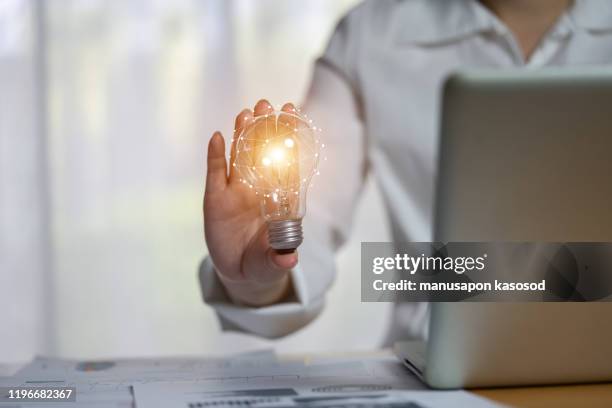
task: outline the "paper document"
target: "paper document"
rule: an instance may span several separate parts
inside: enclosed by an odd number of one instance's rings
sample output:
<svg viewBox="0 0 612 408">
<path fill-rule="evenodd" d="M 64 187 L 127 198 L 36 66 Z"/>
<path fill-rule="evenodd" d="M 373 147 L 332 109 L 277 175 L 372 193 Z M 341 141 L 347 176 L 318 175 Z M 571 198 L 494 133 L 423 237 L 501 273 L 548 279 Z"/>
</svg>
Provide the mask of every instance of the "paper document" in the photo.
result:
<svg viewBox="0 0 612 408">
<path fill-rule="evenodd" d="M 131 359 L 100 361 L 78 361 L 37 357 L 13 376 L 0 379 L 0 387 L 75 387 L 77 402 L 53 403 L 53 407 L 89 408 L 98 407 L 129 408 L 174 407 L 197 408 L 201 407 L 222 408 L 280 408 L 284 407 L 369 408 L 474 407 L 488 407 L 495 406 L 486 400 L 464 391 L 430 391 L 392 356 L 371 358 L 320 358 L 304 360 L 279 360 L 271 350 L 218 358 L 187 358 Z M 40 403 L 10 403 L 11 407 L 40 407 Z M 0 402 L 0 408 L 7 405 Z"/>
<path fill-rule="evenodd" d="M 169 380 L 191 380 L 201 378 L 219 377 L 223 378 L 235 376 L 241 369 L 258 371 L 258 367 L 276 367 L 280 365 L 272 349 L 234 355 L 229 357 L 206 358 L 125 359 L 97 361 L 80 361 L 54 358 L 38 357 L 12 376 L 0 379 L 0 387 L 76 387 L 77 403 L 66 403 L 70 408 L 91 407 L 132 407 L 134 402 L 132 388 L 132 384 L 161 382 Z M 285 370 L 291 370 L 290 366 L 294 365 L 301 366 L 301 362 L 283 364 Z M 19 407 L 39 407 L 40 403 L 28 405 L 21 403 Z M 53 403 L 53 407 L 60 408 L 65 404 Z M 0 403 L 0 408 L 7 405 Z"/>
<path fill-rule="evenodd" d="M 421 386 L 411 389 L 400 384 L 389 385 L 387 381 L 372 378 L 329 377 L 325 378 L 291 379 L 264 379 L 218 382 L 214 384 L 199 382 L 140 384 L 134 386 L 136 408 L 199 408 L 203 407 L 218 408 L 233 408 L 240 407 L 265 408 L 388 408 L 483 407 L 494 407 L 498 405 L 465 391 L 436 391 L 425 389 Z"/>
<path fill-rule="evenodd" d="M 226 357 L 201 358 L 187 357 L 154 359 L 150 358 L 85 361 L 40 357 L 36 357 L 33 361 L 18 371 L 14 376 L 19 377 L 46 377 L 73 378 L 84 377 L 88 378 L 99 377 L 111 377 L 117 379 L 133 378 L 135 376 L 153 376 L 183 374 L 191 375 L 197 373 L 246 368 L 256 368 L 260 366 L 268 366 L 278 362 L 275 353 L 271 350 L 262 350 L 264 351 L 249 352 Z"/>
<path fill-rule="evenodd" d="M 187 408 L 234 408 L 238 407 L 261 408 L 384 408 L 495 407 L 500 406 L 466 391 L 436 391 L 428 389 L 416 377 L 410 373 L 394 358 L 390 356 L 362 361 L 353 359 L 334 359 L 329 363 L 322 359 L 317 359 L 316 363 L 298 370 L 292 375 L 276 375 L 263 369 L 258 376 L 245 376 L 214 380 L 175 381 L 153 384 L 136 384 L 133 389 L 137 408 L 155 408 L 164 407 Z M 319 375 L 311 375 L 314 371 Z"/>
</svg>

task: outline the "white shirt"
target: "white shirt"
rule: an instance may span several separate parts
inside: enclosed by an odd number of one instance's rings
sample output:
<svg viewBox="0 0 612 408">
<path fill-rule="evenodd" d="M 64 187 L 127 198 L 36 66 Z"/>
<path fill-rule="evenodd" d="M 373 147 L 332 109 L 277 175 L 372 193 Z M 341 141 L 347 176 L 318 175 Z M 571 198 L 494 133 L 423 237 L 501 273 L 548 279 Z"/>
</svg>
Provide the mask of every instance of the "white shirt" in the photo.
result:
<svg viewBox="0 0 612 408">
<path fill-rule="evenodd" d="M 309 209 L 304 221 L 305 240 L 300 249 L 300 263 L 292 272 L 296 300 L 260 308 L 249 308 L 231 303 L 215 275 L 210 258 L 205 259 L 199 272 L 205 301 L 215 308 L 224 329 L 242 330 L 268 337 L 285 335 L 305 325 L 318 315 L 335 276 L 334 253 L 349 235 L 353 212 L 366 175 L 371 172 L 376 178 L 383 194 L 393 238 L 396 242 L 431 241 L 434 182 L 437 161 L 438 127 L 441 86 L 448 73 L 464 68 L 477 67 L 534 69 L 555 65 L 610 65 L 612 61 L 612 2 L 604 0 L 577 0 L 544 38 L 528 61 L 524 60 L 518 44 L 506 26 L 477 0 L 371 0 L 361 4 L 341 20 L 323 56 L 316 62 L 313 79 L 304 108 L 322 130 L 328 160 L 320 163 L 320 174 L 308 200 Z M 425 336 L 428 318 L 427 304 L 402 304 L 396 305 L 393 329 L 388 341 L 398 338 L 421 338 Z"/>
</svg>

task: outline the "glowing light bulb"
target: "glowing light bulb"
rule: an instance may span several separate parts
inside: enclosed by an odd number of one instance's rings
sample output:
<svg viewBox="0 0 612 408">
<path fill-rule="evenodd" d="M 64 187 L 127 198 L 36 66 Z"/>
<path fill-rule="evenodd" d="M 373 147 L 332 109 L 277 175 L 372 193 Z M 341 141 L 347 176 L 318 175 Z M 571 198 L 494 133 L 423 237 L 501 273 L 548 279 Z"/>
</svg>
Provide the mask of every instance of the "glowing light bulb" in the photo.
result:
<svg viewBox="0 0 612 408">
<path fill-rule="evenodd" d="M 306 210 L 306 197 L 311 178 L 317 171 L 320 144 L 315 134 L 315 129 L 311 122 L 298 112 L 292 113 L 278 111 L 271 114 L 257 117 L 236 136 L 236 155 L 233 163 L 239 175 L 255 192 L 261 203 L 262 214 L 268 225 L 268 238 L 271 246 L 278 251 L 292 251 L 300 245 L 303 239 L 301 222 Z"/>
</svg>

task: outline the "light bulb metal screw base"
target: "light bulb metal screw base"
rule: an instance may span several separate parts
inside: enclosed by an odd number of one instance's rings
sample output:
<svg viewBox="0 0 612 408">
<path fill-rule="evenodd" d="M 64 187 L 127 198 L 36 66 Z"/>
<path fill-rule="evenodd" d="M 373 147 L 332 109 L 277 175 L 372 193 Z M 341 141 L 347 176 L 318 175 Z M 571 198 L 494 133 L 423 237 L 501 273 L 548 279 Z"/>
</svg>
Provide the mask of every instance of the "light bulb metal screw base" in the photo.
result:
<svg viewBox="0 0 612 408">
<path fill-rule="evenodd" d="M 303 242 L 302 219 L 288 219 L 286 220 L 276 220 L 268 221 L 268 239 L 271 247 L 280 252 L 290 252 L 298 247 Z"/>
</svg>

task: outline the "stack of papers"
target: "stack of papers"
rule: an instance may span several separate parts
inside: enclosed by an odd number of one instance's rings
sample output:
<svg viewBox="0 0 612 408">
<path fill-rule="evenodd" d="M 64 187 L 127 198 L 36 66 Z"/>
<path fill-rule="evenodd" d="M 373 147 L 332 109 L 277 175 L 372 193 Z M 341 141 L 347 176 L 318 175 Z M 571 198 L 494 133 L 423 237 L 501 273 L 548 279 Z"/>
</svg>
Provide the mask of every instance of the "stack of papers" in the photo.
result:
<svg viewBox="0 0 612 408">
<path fill-rule="evenodd" d="M 190 408 L 280 408 L 285 407 L 324 408 L 362 408 L 489 407 L 498 405 L 465 391 L 434 391 L 426 388 L 394 358 L 390 356 L 365 359 L 344 358 L 318 359 L 309 363 L 299 360 L 279 360 L 272 351 L 260 351 L 223 358 L 200 359 L 196 358 L 134 359 L 110 361 L 76 361 L 38 357 L 11 377 L 0 380 L 0 387 L 74 387 L 76 391 L 76 402 L 52 403 L 55 408 L 64 407 L 79 408 L 83 407 Z M 0 402 L 0 407 L 40 407 L 39 403 Z"/>
</svg>

